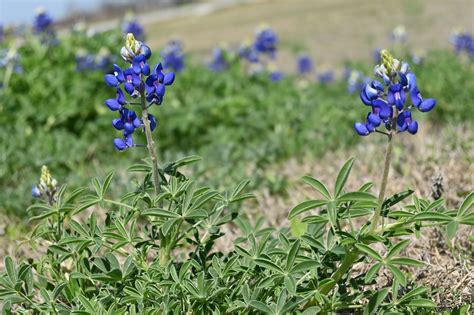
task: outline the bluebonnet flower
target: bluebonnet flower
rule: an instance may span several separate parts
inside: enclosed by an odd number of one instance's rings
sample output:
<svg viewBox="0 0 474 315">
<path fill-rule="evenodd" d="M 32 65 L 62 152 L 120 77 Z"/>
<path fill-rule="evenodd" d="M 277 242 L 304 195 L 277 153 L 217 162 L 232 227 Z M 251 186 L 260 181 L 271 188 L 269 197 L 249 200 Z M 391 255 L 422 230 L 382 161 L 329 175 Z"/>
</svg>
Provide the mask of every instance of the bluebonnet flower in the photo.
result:
<svg viewBox="0 0 474 315">
<path fill-rule="evenodd" d="M 455 52 L 458 54 L 462 54 L 460 53 L 465 52 L 470 58 L 474 58 L 474 36 L 466 31 L 455 31 L 450 37 L 450 43 L 454 46 Z"/>
<path fill-rule="evenodd" d="M 165 47 L 161 52 L 161 55 L 163 59 L 163 67 L 166 69 L 171 69 L 176 72 L 181 72 L 184 68 L 184 55 L 182 51 L 182 43 L 177 40 L 171 40 Z"/>
<path fill-rule="evenodd" d="M 407 131 L 412 134 L 416 134 L 418 130 L 418 122 L 412 118 L 412 110 L 415 108 L 422 112 L 427 112 L 433 109 L 436 104 L 435 99 L 423 99 L 418 88 L 415 74 L 411 72 L 407 63 L 394 59 L 388 51 L 384 50 L 381 53 L 382 64 L 376 66 L 374 71 L 375 75 L 383 79 L 383 83 L 376 80 L 372 81 L 363 88 L 360 93 L 360 99 L 366 106 L 371 106 L 371 110 L 368 114 L 365 122 L 358 122 L 354 124 L 354 128 L 357 133 L 362 136 L 366 136 L 375 131 L 390 135 L 395 132 L 402 132 Z M 411 105 L 407 104 L 406 92 L 410 94 Z M 388 133 L 376 129 L 381 126 L 385 127 Z"/>
<path fill-rule="evenodd" d="M 123 91 L 119 88 L 117 88 L 116 97 L 115 99 L 107 99 L 105 103 L 110 110 L 114 111 L 118 110 L 122 108 L 122 106 L 126 104 L 126 100 Z"/>
<path fill-rule="evenodd" d="M 223 71 L 227 69 L 229 65 L 226 59 L 225 52 L 222 48 L 219 47 L 215 47 L 213 51 L 213 56 L 211 61 L 209 64 L 209 69 L 215 72 L 219 72 Z"/>
<path fill-rule="evenodd" d="M 297 70 L 299 74 L 304 75 L 311 73 L 313 70 L 314 66 L 312 58 L 308 55 L 299 55 L 297 61 Z"/>
<path fill-rule="evenodd" d="M 257 63 L 259 62 L 259 58 L 257 50 L 255 49 L 251 43 L 251 42 L 246 41 L 246 42 L 241 43 L 240 48 L 239 46 L 238 53 L 239 57 L 251 63 Z"/>
<path fill-rule="evenodd" d="M 161 105 L 165 91 L 165 86 L 171 85 L 174 81 L 175 77 L 175 73 L 171 72 L 164 74 L 162 73 L 163 68 L 161 63 L 158 63 L 155 67 L 152 74 L 146 79 L 145 83 L 145 87 L 147 94 L 147 101 L 153 104 Z"/>
<path fill-rule="evenodd" d="M 42 166 L 40 181 L 39 185 L 33 185 L 31 193 L 34 198 L 39 198 L 43 197 L 51 204 L 56 201 L 56 193 L 58 189 L 58 184 L 55 178 L 52 177 L 50 172 L 47 166 Z"/>
<path fill-rule="evenodd" d="M 122 28 L 123 34 L 129 34 L 129 33 L 133 34 L 136 39 L 140 40 L 144 40 L 144 34 L 145 32 L 143 26 L 137 21 L 139 20 L 132 19 L 128 19 L 123 23 Z"/>
<path fill-rule="evenodd" d="M 256 33 L 255 40 L 253 45 L 256 51 L 263 54 L 266 54 L 272 58 L 276 57 L 275 56 L 278 42 L 278 37 L 274 31 L 268 26 L 263 26 L 258 29 Z"/>
<path fill-rule="evenodd" d="M 37 14 L 34 19 L 33 24 L 33 28 L 36 33 L 41 33 L 45 32 L 50 31 L 50 28 L 53 23 L 53 20 L 50 15 L 41 8 L 39 8 Z"/>
<path fill-rule="evenodd" d="M 81 72 L 85 70 L 91 70 L 95 68 L 94 56 L 91 54 L 83 50 L 79 50 L 77 54 L 76 55 L 76 71 Z"/>
<path fill-rule="evenodd" d="M 347 81 L 347 92 L 351 94 L 357 91 L 360 91 L 370 80 L 370 78 L 366 76 L 360 71 L 352 69 L 346 68 L 344 75 Z"/>
<path fill-rule="evenodd" d="M 112 57 L 109 50 L 107 48 L 103 47 L 102 47 L 94 58 L 95 68 L 96 69 L 104 70 L 109 68 L 111 63 L 112 63 Z"/>
<path fill-rule="evenodd" d="M 331 70 L 326 70 L 319 72 L 316 76 L 317 81 L 323 84 L 328 84 L 334 81 L 334 72 Z"/>
<path fill-rule="evenodd" d="M 278 82 L 282 80 L 284 76 L 282 72 L 279 70 L 273 70 L 272 72 L 271 70 L 269 77 L 272 82 Z"/>
<path fill-rule="evenodd" d="M 117 138 L 113 140 L 114 147 L 121 152 L 136 145 L 133 139 L 133 135 L 136 129 L 141 129 L 144 125 L 144 118 L 140 119 L 135 111 L 129 110 L 127 107 L 130 103 L 126 101 L 125 95 L 120 87 L 122 84 L 125 91 L 133 98 L 141 96 L 145 98 L 142 102 L 147 102 L 146 107 L 156 104 L 161 105 L 165 94 L 165 86 L 171 85 L 174 82 L 175 76 L 174 72 L 163 73 L 163 68 L 161 63 L 155 65 L 152 72 L 147 62 L 151 55 L 151 51 L 148 46 L 136 40 L 132 34 L 128 34 L 125 45 L 121 50 L 121 54 L 124 60 L 130 63 L 130 67 L 123 70 L 117 65 L 113 65 L 113 74 L 106 74 L 104 78 L 105 82 L 108 86 L 116 88 L 116 98 L 106 99 L 105 104 L 110 110 L 119 112 L 120 116 L 112 121 L 114 128 L 123 132 L 123 138 Z M 148 113 L 148 117 L 151 131 L 155 129 L 157 124 L 154 116 Z"/>
</svg>

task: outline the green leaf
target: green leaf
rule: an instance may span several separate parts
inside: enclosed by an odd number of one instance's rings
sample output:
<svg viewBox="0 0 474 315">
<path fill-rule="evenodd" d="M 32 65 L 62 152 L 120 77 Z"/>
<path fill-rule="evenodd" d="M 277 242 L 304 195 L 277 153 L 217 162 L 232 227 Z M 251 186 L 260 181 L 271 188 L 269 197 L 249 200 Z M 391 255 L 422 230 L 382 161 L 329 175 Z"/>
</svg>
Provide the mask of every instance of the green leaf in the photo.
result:
<svg viewBox="0 0 474 315">
<path fill-rule="evenodd" d="M 394 276 L 397 281 L 403 286 L 406 286 L 406 278 L 402 271 L 395 266 L 390 264 L 387 264 L 386 266 L 391 272 Z"/>
<path fill-rule="evenodd" d="M 301 315 L 310 315 L 319 314 L 321 310 L 321 308 L 317 306 L 314 306 L 310 307 L 306 309 L 305 310 Z"/>
<path fill-rule="evenodd" d="M 316 208 L 326 205 L 329 202 L 326 200 L 309 200 L 301 203 L 295 207 L 289 212 L 288 217 L 290 220 L 294 217 L 299 214 L 310 210 Z"/>
<path fill-rule="evenodd" d="M 384 210 L 389 208 L 400 202 L 408 197 L 413 194 L 414 191 L 412 190 L 405 190 L 405 191 L 398 193 L 397 193 L 386 199 L 383 203 L 382 207 Z"/>
<path fill-rule="evenodd" d="M 251 306 L 257 310 L 267 314 L 272 314 L 272 310 L 267 305 L 262 302 L 258 301 L 252 301 L 250 302 L 250 306 Z"/>
<path fill-rule="evenodd" d="M 465 199 L 462 204 L 458 211 L 457 217 L 463 217 L 472 206 L 474 202 L 474 192 L 471 192 Z"/>
<path fill-rule="evenodd" d="M 460 218 L 459 223 L 467 225 L 474 225 L 474 213 L 471 213 L 464 216 L 465 217 Z"/>
<path fill-rule="evenodd" d="M 192 211 L 191 211 L 185 215 L 185 218 L 190 219 L 203 219 L 208 217 L 209 215 L 207 211 L 200 209 Z"/>
<path fill-rule="evenodd" d="M 449 222 L 446 227 L 447 237 L 448 239 L 452 239 L 455 235 L 457 231 L 459 224 L 458 222 L 452 221 L 453 222 Z"/>
<path fill-rule="evenodd" d="M 392 247 L 388 252 L 386 256 L 388 259 L 400 253 L 410 242 L 410 240 L 403 240 Z"/>
<path fill-rule="evenodd" d="M 108 189 L 110 185 L 112 179 L 115 173 L 116 172 L 112 171 L 106 177 L 102 186 L 101 193 L 102 196 L 104 196 Z"/>
<path fill-rule="evenodd" d="M 436 306 L 436 304 L 432 301 L 428 299 L 421 298 L 419 299 L 414 299 L 409 302 L 408 305 L 414 307 L 433 308 L 437 307 Z"/>
<path fill-rule="evenodd" d="M 398 302 L 401 304 L 402 304 L 409 301 L 412 298 L 418 295 L 420 295 L 426 292 L 428 288 L 424 287 L 419 287 L 412 290 L 407 293 L 401 298 L 400 298 Z"/>
<path fill-rule="evenodd" d="M 268 259 L 262 258 L 257 258 L 253 261 L 257 264 L 261 266 L 269 269 L 277 273 L 282 274 L 285 272 L 277 265 L 272 261 Z"/>
<path fill-rule="evenodd" d="M 437 212 L 422 212 L 412 217 L 411 222 L 416 221 L 426 221 L 443 222 L 447 223 L 448 222 L 453 221 L 453 218 L 445 214 L 444 214 Z"/>
<path fill-rule="evenodd" d="M 311 186 L 323 195 L 326 199 L 330 199 L 332 198 L 330 193 L 327 187 L 320 181 L 316 179 L 309 176 L 303 176 L 302 179 L 303 181 Z"/>
<path fill-rule="evenodd" d="M 169 166 L 175 169 L 177 169 L 183 166 L 194 163 L 201 160 L 202 158 L 199 156 L 194 155 L 185 157 L 179 159 L 176 161 L 172 162 Z"/>
<path fill-rule="evenodd" d="M 336 283 L 335 280 L 334 280 L 330 278 L 326 278 L 328 279 L 324 279 L 319 282 L 318 290 L 321 291 L 325 291 L 327 287 L 328 288 L 332 286 Z"/>
<path fill-rule="evenodd" d="M 315 269 L 319 266 L 320 266 L 320 263 L 316 261 L 312 260 L 306 260 L 308 261 L 304 261 L 297 264 L 292 268 L 291 273 L 296 273 L 305 271 Z"/>
<path fill-rule="evenodd" d="M 179 218 L 180 216 L 176 213 L 166 210 L 158 208 L 150 208 L 145 210 L 141 213 L 141 214 L 145 216 L 159 217 L 162 218 Z"/>
<path fill-rule="evenodd" d="M 167 236 L 172 227 L 181 219 L 169 219 L 163 224 L 162 228 L 162 232 L 164 236 Z"/>
<path fill-rule="evenodd" d="M 18 279 L 18 278 L 15 266 L 13 261 L 11 257 L 10 256 L 6 256 L 4 260 L 5 267 L 9 278 L 12 283 L 15 284 L 17 283 Z"/>
<path fill-rule="evenodd" d="M 418 266 L 422 266 L 425 264 L 422 262 L 414 259 L 403 257 L 399 257 L 390 259 L 391 264 L 399 265 Z"/>
<path fill-rule="evenodd" d="M 380 262 L 378 262 L 370 267 L 366 273 L 365 277 L 365 281 L 366 283 L 370 283 L 372 281 L 376 274 L 378 272 L 382 265 Z"/>
<path fill-rule="evenodd" d="M 219 193 L 215 191 L 210 191 L 203 194 L 193 201 L 192 205 L 189 209 L 190 212 L 199 208 L 209 201 L 215 197 L 219 195 Z"/>
<path fill-rule="evenodd" d="M 300 248 L 300 244 L 299 240 L 296 240 L 291 247 L 287 257 L 286 264 L 286 270 L 289 271 L 293 266 L 297 255 Z"/>
<path fill-rule="evenodd" d="M 353 201 L 354 202 L 361 201 L 373 203 L 373 202 L 377 202 L 377 197 L 372 194 L 365 192 L 349 192 L 337 198 L 338 202 L 349 202 Z"/>
<path fill-rule="evenodd" d="M 322 252 L 326 251 L 326 249 L 323 243 L 313 237 L 309 235 L 306 234 L 302 236 L 301 239 L 310 246 L 318 249 Z"/>
<path fill-rule="evenodd" d="M 30 222 L 38 220 L 41 220 L 47 218 L 56 214 L 57 214 L 57 212 L 56 210 L 52 210 L 47 212 L 46 212 L 36 216 L 34 216 L 29 219 Z"/>
<path fill-rule="evenodd" d="M 337 198 L 340 194 L 345 185 L 353 165 L 354 159 L 350 158 L 344 165 L 341 169 L 337 177 L 334 190 L 334 196 Z"/>
<path fill-rule="evenodd" d="M 229 201 L 232 202 L 241 195 L 241 193 L 250 182 L 250 180 L 246 179 L 248 180 L 245 180 L 241 181 L 233 191 L 230 196 Z"/>
<path fill-rule="evenodd" d="M 388 287 L 383 289 L 379 290 L 372 296 L 372 297 L 369 301 L 364 312 L 364 314 L 374 314 L 378 309 L 380 305 L 385 299 L 389 291 Z"/>
<path fill-rule="evenodd" d="M 128 169 L 128 171 L 133 172 L 143 172 L 147 173 L 152 171 L 152 166 L 145 164 L 137 164 L 130 166 Z"/>
<path fill-rule="evenodd" d="M 303 218 L 301 222 L 308 224 L 326 223 L 329 221 L 329 218 L 319 215 L 311 215 Z"/>
<path fill-rule="evenodd" d="M 302 222 L 302 221 L 295 217 L 296 218 L 291 219 L 290 221 L 291 235 L 295 237 L 299 237 L 305 234 L 307 229 L 307 223 Z"/>
<path fill-rule="evenodd" d="M 375 251 L 375 250 L 368 246 L 367 245 L 358 243 L 359 244 L 355 244 L 355 247 L 362 252 L 366 254 L 372 258 L 378 261 L 382 261 L 383 259 L 380 255 L 380 254 Z"/>
<path fill-rule="evenodd" d="M 296 294 L 296 282 L 294 278 L 290 275 L 288 275 L 284 277 L 284 285 L 285 287 L 288 291 L 289 292 L 294 295 Z"/>
</svg>

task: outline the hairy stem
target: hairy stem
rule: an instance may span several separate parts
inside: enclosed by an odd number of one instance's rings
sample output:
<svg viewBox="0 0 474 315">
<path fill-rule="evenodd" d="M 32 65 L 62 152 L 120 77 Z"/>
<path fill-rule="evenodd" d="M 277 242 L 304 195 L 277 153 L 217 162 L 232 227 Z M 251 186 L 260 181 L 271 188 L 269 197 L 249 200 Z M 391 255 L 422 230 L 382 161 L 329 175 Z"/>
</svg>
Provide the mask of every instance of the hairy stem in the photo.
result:
<svg viewBox="0 0 474 315">
<path fill-rule="evenodd" d="M 382 210 L 383 203 L 384 201 L 386 188 L 387 184 L 391 158 L 393 145 L 392 140 L 392 133 L 388 137 L 388 141 L 382 177 L 381 185 L 378 198 L 378 206 L 371 220 L 371 224 L 370 226 L 369 233 L 374 232 L 378 224 Z"/>
<path fill-rule="evenodd" d="M 144 87 L 142 87 L 140 92 L 141 100 L 141 105 L 143 121 L 146 137 L 147 142 L 147 146 L 152 163 L 152 175 L 154 186 L 154 191 L 157 196 L 160 192 L 160 178 L 158 169 L 158 165 L 155 144 L 152 135 L 149 118 L 148 117 L 148 110 L 146 102 Z"/>
</svg>

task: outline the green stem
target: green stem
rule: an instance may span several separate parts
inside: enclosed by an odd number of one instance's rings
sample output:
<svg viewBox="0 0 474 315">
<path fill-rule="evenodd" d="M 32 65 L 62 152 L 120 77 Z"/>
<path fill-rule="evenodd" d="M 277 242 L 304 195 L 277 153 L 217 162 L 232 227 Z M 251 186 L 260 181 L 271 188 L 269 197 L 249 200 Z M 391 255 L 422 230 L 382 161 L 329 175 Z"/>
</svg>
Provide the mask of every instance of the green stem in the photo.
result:
<svg viewBox="0 0 474 315">
<path fill-rule="evenodd" d="M 388 180 L 388 176 L 390 167 L 390 163 L 392 154 L 393 143 L 392 142 L 392 133 L 388 137 L 388 141 L 383 172 L 380 190 L 378 198 L 378 206 L 371 220 L 371 226 L 370 224 L 369 234 L 373 232 L 377 226 L 379 221 L 385 196 L 385 193 Z"/>
<path fill-rule="evenodd" d="M 343 275 L 347 273 L 347 272 L 352 266 L 357 259 L 358 259 L 359 253 L 356 249 L 353 249 L 348 251 L 344 258 L 344 259 L 341 264 L 337 271 L 333 274 L 332 279 L 333 280 L 334 280 L 333 284 L 327 286 L 323 288 L 320 292 L 322 294 L 327 295 L 341 279 Z"/>
<path fill-rule="evenodd" d="M 148 116 L 148 110 L 146 102 L 144 87 L 142 87 L 140 92 L 141 96 L 141 105 L 143 121 L 146 137 L 147 142 L 147 146 L 152 163 L 152 178 L 153 178 L 155 194 L 158 195 L 160 192 L 160 179 L 159 175 L 157 158 L 155 144 L 152 135 L 152 133 Z"/>
</svg>

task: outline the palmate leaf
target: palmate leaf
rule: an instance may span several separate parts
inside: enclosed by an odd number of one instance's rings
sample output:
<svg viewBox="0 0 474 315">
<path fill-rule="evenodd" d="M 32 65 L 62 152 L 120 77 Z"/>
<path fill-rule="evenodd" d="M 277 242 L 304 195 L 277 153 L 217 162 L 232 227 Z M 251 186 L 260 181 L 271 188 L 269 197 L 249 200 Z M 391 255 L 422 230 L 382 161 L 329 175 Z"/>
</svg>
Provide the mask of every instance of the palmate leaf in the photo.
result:
<svg viewBox="0 0 474 315">
<path fill-rule="evenodd" d="M 400 242 L 391 247 L 386 256 L 386 258 L 388 258 L 389 259 L 398 254 L 410 243 L 410 240 L 404 240 Z"/>
</svg>

